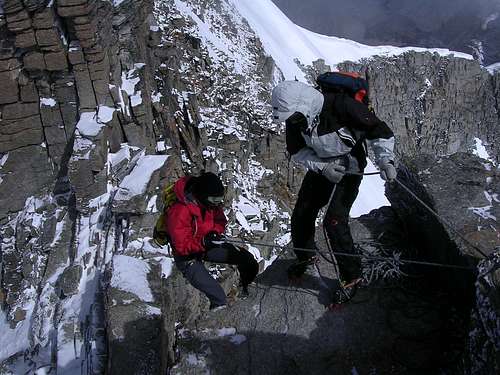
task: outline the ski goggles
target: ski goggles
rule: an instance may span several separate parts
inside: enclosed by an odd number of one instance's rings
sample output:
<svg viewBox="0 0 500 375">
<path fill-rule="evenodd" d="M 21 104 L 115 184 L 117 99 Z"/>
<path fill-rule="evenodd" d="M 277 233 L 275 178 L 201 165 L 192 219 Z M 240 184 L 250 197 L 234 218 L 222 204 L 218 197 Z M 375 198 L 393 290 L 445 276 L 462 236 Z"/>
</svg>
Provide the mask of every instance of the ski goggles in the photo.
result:
<svg viewBox="0 0 500 375">
<path fill-rule="evenodd" d="M 212 205 L 217 206 L 222 205 L 224 202 L 224 196 L 208 196 L 206 199 L 207 202 Z"/>
</svg>

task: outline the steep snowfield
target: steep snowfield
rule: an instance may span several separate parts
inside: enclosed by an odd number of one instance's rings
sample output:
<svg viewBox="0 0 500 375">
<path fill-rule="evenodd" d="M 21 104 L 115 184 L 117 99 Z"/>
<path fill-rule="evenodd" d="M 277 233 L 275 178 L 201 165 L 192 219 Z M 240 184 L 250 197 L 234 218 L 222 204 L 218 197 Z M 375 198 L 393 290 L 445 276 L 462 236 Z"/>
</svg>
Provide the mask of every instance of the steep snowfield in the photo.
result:
<svg viewBox="0 0 500 375">
<path fill-rule="evenodd" d="M 488 66 L 485 68 L 492 74 L 493 74 L 500 70 L 500 62 L 496 63 L 495 63 Z"/>
<path fill-rule="evenodd" d="M 347 60 L 354 61 L 376 55 L 383 55 L 388 56 L 400 54 L 410 50 L 419 51 L 430 51 L 445 55 L 451 54 L 455 56 L 471 59 L 470 55 L 464 53 L 454 52 L 444 49 L 429 49 L 413 47 L 402 48 L 390 46 L 368 46 L 346 39 L 321 35 L 307 30 L 296 25 L 286 17 L 284 13 L 269 0 L 230 0 L 262 40 L 266 52 L 272 56 L 283 73 L 285 79 L 292 79 L 305 80 L 305 76 L 293 59 L 298 59 L 303 65 L 309 65 L 315 60 L 321 58 L 333 68 L 339 63 Z"/>
</svg>

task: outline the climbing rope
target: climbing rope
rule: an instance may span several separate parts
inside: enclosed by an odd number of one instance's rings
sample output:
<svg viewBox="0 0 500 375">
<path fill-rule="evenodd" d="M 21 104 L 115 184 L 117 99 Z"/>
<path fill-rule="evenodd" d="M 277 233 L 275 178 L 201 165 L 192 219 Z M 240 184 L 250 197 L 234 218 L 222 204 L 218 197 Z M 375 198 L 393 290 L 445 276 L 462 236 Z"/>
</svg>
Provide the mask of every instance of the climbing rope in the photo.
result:
<svg viewBox="0 0 500 375">
<path fill-rule="evenodd" d="M 320 255 L 326 260 L 331 263 L 331 261 L 326 257 L 327 253 L 317 249 L 304 248 L 259 242 L 235 240 L 231 239 L 224 239 L 225 242 L 236 244 L 248 244 L 248 245 L 282 249 L 282 251 L 292 250 L 296 250 L 313 253 Z M 459 269 L 475 271 L 475 267 L 462 266 L 458 265 L 423 261 L 400 259 L 401 263 L 421 265 L 426 266 Z M 334 256 L 339 256 L 363 258 L 371 260 L 388 261 L 393 261 L 393 258 L 380 256 L 367 256 L 360 254 L 355 254 L 337 251 L 333 251 Z"/>
<path fill-rule="evenodd" d="M 421 199 L 404 184 L 397 178 L 393 180 L 406 191 L 410 195 L 418 202 L 424 207 L 432 214 L 443 224 L 448 227 L 450 231 L 451 231 L 464 242 L 468 246 L 475 250 L 485 258 L 487 258 L 486 252 L 482 250 L 477 246 L 473 244 L 468 240 L 448 221 L 440 215 Z M 379 172 L 365 173 L 347 172 L 346 174 L 351 175 L 356 175 L 360 176 L 381 174 Z"/>
<path fill-rule="evenodd" d="M 487 258 L 486 253 L 477 246 L 473 244 L 468 240 L 450 223 L 430 207 L 414 193 L 398 179 L 396 177 L 395 182 L 397 183 L 406 191 L 416 200 L 421 204 L 431 213 L 442 223 L 448 227 L 451 231 L 469 246 L 475 250 L 479 253 L 484 257 Z"/>
</svg>

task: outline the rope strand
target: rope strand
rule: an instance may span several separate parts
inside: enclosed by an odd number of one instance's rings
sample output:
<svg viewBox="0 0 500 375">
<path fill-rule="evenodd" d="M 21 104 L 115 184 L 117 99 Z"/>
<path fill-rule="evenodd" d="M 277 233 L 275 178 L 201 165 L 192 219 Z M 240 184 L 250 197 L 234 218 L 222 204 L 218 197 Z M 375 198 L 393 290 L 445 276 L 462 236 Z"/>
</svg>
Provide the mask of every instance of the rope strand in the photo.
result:
<svg viewBox="0 0 500 375">
<path fill-rule="evenodd" d="M 229 239 L 225 239 L 225 242 L 236 244 L 246 244 L 256 246 L 268 247 L 273 248 L 277 248 L 285 250 L 297 250 L 306 252 L 317 253 L 324 256 L 326 253 L 316 249 L 304 248 L 289 246 L 284 246 L 276 244 L 246 241 L 242 241 Z M 428 266 L 447 268 L 460 269 L 474 271 L 477 269 L 473 267 L 439 263 L 434 262 L 420 261 L 400 259 L 400 263 L 414 264 Z M 334 255 L 350 257 L 364 258 L 374 260 L 393 260 L 393 258 L 378 256 L 364 256 L 360 254 L 356 254 L 334 251 L 333 252 Z"/>
<path fill-rule="evenodd" d="M 475 250 L 485 258 L 487 258 L 486 252 L 481 249 L 477 246 L 473 244 L 468 240 L 449 222 L 441 216 L 427 204 L 422 200 L 397 178 L 393 180 L 400 186 L 418 202 L 422 205 L 442 223 L 446 226 L 468 246 Z M 346 172 L 346 174 L 351 175 L 360 175 L 358 176 L 373 175 L 380 174 L 380 172 L 360 173 L 352 172 Z"/>
<path fill-rule="evenodd" d="M 421 204 L 431 213 L 442 223 L 446 225 L 451 231 L 465 242 L 469 246 L 474 249 L 479 253 L 485 258 L 488 256 L 480 248 L 473 244 L 469 241 L 460 233 L 454 227 L 454 226 L 436 212 L 428 205 L 423 201 L 405 185 L 398 179 L 393 180 L 396 182 L 416 200 Z"/>
</svg>

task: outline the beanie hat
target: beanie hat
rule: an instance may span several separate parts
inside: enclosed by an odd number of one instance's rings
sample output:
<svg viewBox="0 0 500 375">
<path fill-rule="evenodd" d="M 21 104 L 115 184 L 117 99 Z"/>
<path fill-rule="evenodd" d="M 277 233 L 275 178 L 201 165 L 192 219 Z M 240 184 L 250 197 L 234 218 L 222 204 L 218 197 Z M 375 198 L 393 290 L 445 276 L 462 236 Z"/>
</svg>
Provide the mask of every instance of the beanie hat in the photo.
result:
<svg viewBox="0 0 500 375">
<path fill-rule="evenodd" d="M 224 187 L 221 180 L 218 176 L 211 172 L 208 172 L 203 174 L 198 177 L 193 177 L 195 179 L 192 192 L 197 199 L 202 200 L 207 197 L 212 196 L 224 196 Z"/>
</svg>

